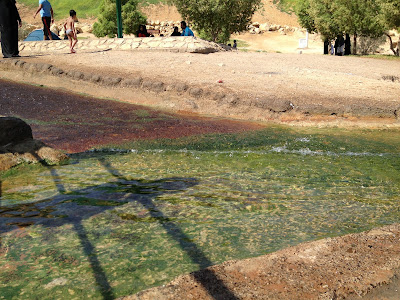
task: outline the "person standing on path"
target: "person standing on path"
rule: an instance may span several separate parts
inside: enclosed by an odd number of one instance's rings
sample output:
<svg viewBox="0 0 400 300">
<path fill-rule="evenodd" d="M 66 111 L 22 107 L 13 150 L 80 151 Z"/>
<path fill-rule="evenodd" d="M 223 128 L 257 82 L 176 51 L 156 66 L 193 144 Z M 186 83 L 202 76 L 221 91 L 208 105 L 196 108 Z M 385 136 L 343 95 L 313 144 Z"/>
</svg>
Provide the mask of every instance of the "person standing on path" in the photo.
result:
<svg viewBox="0 0 400 300">
<path fill-rule="evenodd" d="M 193 36 L 194 38 L 194 34 L 192 30 L 188 27 L 187 26 L 186 22 L 184 21 L 181 22 L 181 27 L 182 31 L 181 36 Z"/>
<path fill-rule="evenodd" d="M 37 10 L 34 15 L 34 19 L 39 12 L 40 12 L 43 24 L 43 31 L 44 35 L 43 40 L 47 40 L 48 39 L 53 40 L 50 29 L 51 25 L 51 23 L 54 23 L 54 16 L 52 7 L 49 1 L 47 0 L 39 0 L 39 6 Z"/>
<path fill-rule="evenodd" d="M 21 27 L 22 25 L 20 16 L 17 9 L 15 0 L 0 0 L 0 22 L 1 44 L 2 52 L 4 58 L 19 57 L 18 38 L 18 26 Z"/>
</svg>

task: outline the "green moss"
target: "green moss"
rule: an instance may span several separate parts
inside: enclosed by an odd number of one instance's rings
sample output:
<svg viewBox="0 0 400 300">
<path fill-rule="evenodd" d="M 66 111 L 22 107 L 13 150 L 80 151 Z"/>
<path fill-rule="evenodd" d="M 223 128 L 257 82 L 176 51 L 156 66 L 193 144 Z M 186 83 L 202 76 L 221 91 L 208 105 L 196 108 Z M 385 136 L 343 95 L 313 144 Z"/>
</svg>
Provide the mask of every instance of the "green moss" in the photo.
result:
<svg viewBox="0 0 400 300">
<path fill-rule="evenodd" d="M 400 221 L 398 198 L 400 191 L 400 131 L 396 129 L 374 130 L 366 129 L 300 128 L 272 125 L 256 132 L 202 135 L 178 139 L 166 139 L 150 141 L 137 141 L 117 147 L 138 150 L 124 153 L 110 152 L 76 154 L 71 156 L 71 164 L 49 168 L 42 166 L 25 166 L 2 175 L 1 217 L 23 216 L 25 222 L 1 219 L 0 226 L 8 222 L 25 228 L 1 233 L 1 253 L 8 253 L 0 257 L 0 278 L 6 278 L 5 284 L 0 282 L 0 294 L 12 299 L 24 295 L 29 298 L 49 299 L 48 289 L 42 287 L 59 278 L 66 278 L 65 284 L 51 288 L 51 297 L 59 299 L 82 298 L 104 298 L 105 281 L 111 288 L 116 298 L 132 294 L 152 286 L 164 284 L 179 275 L 227 260 L 239 259 L 261 255 L 306 241 L 358 232 L 382 225 Z M 85 218 L 78 218 L 65 202 L 72 202 L 86 206 L 98 206 L 97 213 Z M 35 223 L 38 211 L 45 222 Z M 95 207 L 78 207 L 77 211 L 86 209 L 95 211 Z M 60 220 L 56 210 L 60 209 L 65 218 Z"/>
<path fill-rule="evenodd" d="M 125 204 L 128 202 L 121 202 L 105 200 L 96 199 L 92 198 L 81 197 L 77 198 L 76 198 L 69 200 L 64 201 L 64 203 L 73 202 L 78 204 L 79 205 L 99 206 L 120 206 Z"/>
</svg>

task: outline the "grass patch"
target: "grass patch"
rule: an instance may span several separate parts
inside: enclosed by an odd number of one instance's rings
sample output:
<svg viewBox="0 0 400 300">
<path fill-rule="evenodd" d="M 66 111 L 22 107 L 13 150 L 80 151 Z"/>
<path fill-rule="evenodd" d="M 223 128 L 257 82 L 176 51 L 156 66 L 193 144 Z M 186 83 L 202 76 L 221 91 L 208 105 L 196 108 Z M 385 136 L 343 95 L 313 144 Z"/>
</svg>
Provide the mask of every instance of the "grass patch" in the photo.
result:
<svg viewBox="0 0 400 300">
<path fill-rule="evenodd" d="M 250 46 L 249 43 L 245 42 L 247 41 L 241 40 L 236 39 L 237 43 L 237 47 L 240 48 L 246 48 Z M 230 39 L 228 43 L 230 43 L 232 46 L 234 43 L 234 39 Z"/>
<path fill-rule="evenodd" d="M 383 60 L 389 60 L 400 61 L 400 56 L 391 55 L 375 54 L 373 55 L 363 55 L 359 56 L 357 55 L 354 57 L 367 58 Z"/>
<path fill-rule="evenodd" d="M 49 3 L 51 3 L 54 11 L 55 17 L 58 21 L 69 16 L 69 10 L 74 9 L 77 13 L 78 18 L 96 18 L 99 12 L 99 8 L 100 0 L 90 0 L 82 1 L 66 0 L 54 1 L 54 0 Z M 146 6 L 151 4 L 166 3 L 166 0 L 139 0 L 139 5 Z M 38 6 L 38 0 L 20 0 L 19 2 L 33 9 Z"/>
</svg>

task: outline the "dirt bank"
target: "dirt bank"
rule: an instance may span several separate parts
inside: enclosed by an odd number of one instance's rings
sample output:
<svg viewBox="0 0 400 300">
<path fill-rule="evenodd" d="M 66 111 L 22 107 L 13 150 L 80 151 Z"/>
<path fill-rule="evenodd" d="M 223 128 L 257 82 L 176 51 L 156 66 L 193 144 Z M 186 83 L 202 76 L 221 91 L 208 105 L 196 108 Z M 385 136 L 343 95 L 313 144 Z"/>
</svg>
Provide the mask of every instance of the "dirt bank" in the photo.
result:
<svg viewBox="0 0 400 300">
<path fill-rule="evenodd" d="M 281 250 L 271 254 L 255 258 L 238 261 L 231 261 L 180 277 L 165 286 L 150 289 L 139 293 L 133 296 L 122 298 L 126 300 L 169 299 L 298 299 L 362 299 L 366 294 L 371 293 L 367 299 L 398 299 L 398 282 L 397 277 L 400 265 L 400 225 L 393 225 L 362 233 L 348 235 L 341 237 L 316 241 Z M 380 287 L 390 282 L 389 287 Z"/>
<path fill-rule="evenodd" d="M 290 122 L 299 125 L 327 120 L 335 126 L 356 121 L 384 126 L 398 126 L 400 81 L 400 60 L 381 60 L 352 57 L 337 57 L 307 54 L 283 54 L 228 52 L 205 55 L 162 52 L 94 51 L 82 52 L 77 55 L 66 55 L 62 53 L 51 53 L 39 56 L 28 55 L 22 59 L 29 63 L 49 63 L 65 72 L 49 80 L 45 75 L 29 75 L 24 68 L 17 74 L 0 71 L 0 75 L 7 78 L 60 87 L 102 97 L 111 97 L 137 104 L 153 105 L 165 109 L 190 111 L 196 113 L 250 120 Z M 87 73 L 123 79 L 142 79 L 141 89 L 127 89 L 119 86 L 103 89 L 96 85 L 64 76 L 69 69 Z M 152 89 L 153 83 L 159 84 L 160 89 Z"/>
<path fill-rule="evenodd" d="M 17 116 L 27 121 L 33 129 L 34 137 L 58 149 L 62 149 L 70 153 L 81 152 L 97 146 L 111 143 L 117 145 L 124 142 L 141 139 L 176 138 L 200 134 L 213 133 L 232 133 L 259 129 L 263 127 L 255 123 L 242 122 L 227 120 L 221 120 L 186 114 L 172 114 L 162 111 L 152 110 L 142 106 L 133 105 L 116 101 L 108 101 L 39 87 L 5 81 L 0 81 L 1 90 L 0 101 L 0 115 L 9 116 Z"/>
</svg>

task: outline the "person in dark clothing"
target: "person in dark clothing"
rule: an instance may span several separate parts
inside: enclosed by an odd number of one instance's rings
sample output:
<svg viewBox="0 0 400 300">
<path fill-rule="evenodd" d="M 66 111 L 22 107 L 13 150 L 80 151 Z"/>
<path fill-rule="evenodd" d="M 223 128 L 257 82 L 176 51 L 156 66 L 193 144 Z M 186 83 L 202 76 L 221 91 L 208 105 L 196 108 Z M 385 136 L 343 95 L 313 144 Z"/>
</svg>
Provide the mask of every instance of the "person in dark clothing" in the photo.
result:
<svg viewBox="0 0 400 300">
<path fill-rule="evenodd" d="M 344 40 L 343 35 L 338 35 L 335 42 L 335 55 L 340 56 L 342 56 L 344 53 L 344 45 L 345 41 Z"/>
<path fill-rule="evenodd" d="M 181 36 L 181 32 L 179 32 L 179 28 L 175 26 L 174 29 L 173 34 L 172 32 L 171 36 Z"/>
<path fill-rule="evenodd" d="M 18 38 L 18 27 L 22 25 L 20 17 L 17 9 L 15 0 L 0 0 L 0 22 L 1 44 L 2 52 L 4 58 L 19 57 Z"/>
<path fill-rule="evenodd" d="M 146 26 L 144 25 L 139 25 L 139 29 L 136 33 L 136 36 L 139 37 L 149 37 L 150 35 L 147 31 Z"/>
<path fill-rule="evenodd" d="M 351 42 L 349 34 L 346 33 L 345 44 L 345 50 L 344 55 L 350 55 L 351 53 Z"/>
<path fill-rule="evenodd" d="M 324 42 L 324 54 L 327 55 L 329 54 L 329 52 L 330 48 L 329 50 L 330 43 L 328 39 L 325 39 Z"/>
</svg>

